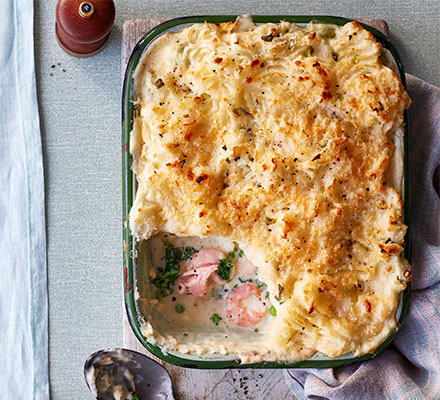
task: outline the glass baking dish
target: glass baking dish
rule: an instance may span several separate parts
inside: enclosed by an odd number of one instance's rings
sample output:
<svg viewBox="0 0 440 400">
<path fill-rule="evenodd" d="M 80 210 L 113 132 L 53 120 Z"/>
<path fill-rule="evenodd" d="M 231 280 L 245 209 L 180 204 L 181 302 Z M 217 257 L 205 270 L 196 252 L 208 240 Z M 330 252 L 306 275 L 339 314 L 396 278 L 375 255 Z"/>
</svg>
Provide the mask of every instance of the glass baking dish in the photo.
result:
<svg viewBox="0 0 440 400">
<path fill-rule="evenodd" d="M 141 317 L 137 307 L 135 297 L 138 260 L 138 245 L 131 233 L 128 222 L 128 214 L 134 201 L 136 186 L 136 179 L 131 168 L 132 157 L 129 151 L 130 145 L 129 141 L 133 122 L 133 74 L 142 55 L 151 42 L 164 33 L 179 31 L 189 25 L 206 22 L 217 23 L 233 21 L 238 17 L 235 15 L 225 15 L 221 16 L 197 16 L 172 19 L 157 26 L 143 36 L 134 48 L 126 68 L 122 97 L 122 118 L 123 218 L 123 253 L 124 297 L 127 316 L 134 333 L 138 339 L 147 350 L 164 361 L 176 365 L 184 367 L 205 369 L 242 368 L 330 368 L 370 359 L 384 349 L 390 344 L 402 323 L 409 305 L 409 297 L 410 289 L 409 284 L 401 294 L 396 314 L 397 326 L 377 348 L 374 352 L 353 358 L 352 353 L 333 358 L 318 354 L 306 360 L 298 362 L 261 362 L 250 364 L 241 364 L 234 355 L 203 356 L 191 355 L 168 351 L 164 351 L 157 345 L 150 343 L 141 332 Z M 254 23 L 278 23 L 282 21 L 288 21 L 303 26 L 311 22 L 343 25 L 353 20 L 341 17 L 321 16 L 252 16 Z M 402 63 L 395 49 L 387 37 L 376 29 L 361 23 L 364 28 L 371 32 L 387 52 L 390 66 L 396 71 L 405 87 L 405 76 Z M 409 215 L 408 172 L 409 168 L 408 161 L 407 116 L 405 111 L 403 129 L 404 182 L 403 188 L 404 212 L 403 219 L 406 226 L 410 226 Z M 410 262 L 410 249 L 406 245 L 405 250 L 405 258 Z M 405 240 L 408 244 L 409 229 Z"/>
</svg>

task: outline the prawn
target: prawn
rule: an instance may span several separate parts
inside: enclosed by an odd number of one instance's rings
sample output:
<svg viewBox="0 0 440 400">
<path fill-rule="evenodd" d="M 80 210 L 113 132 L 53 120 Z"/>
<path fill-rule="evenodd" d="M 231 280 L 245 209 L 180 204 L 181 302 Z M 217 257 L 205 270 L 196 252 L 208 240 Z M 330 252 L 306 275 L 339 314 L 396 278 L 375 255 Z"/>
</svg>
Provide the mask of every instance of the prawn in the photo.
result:
<svg viewBox="0 0 440 400">
<path fill-rule="evenodd" d="M 238 287 L 229 293 L 225 300 L 225 308 L 227 317 L 236 325 L 246 327 L 254 325 L 261 321 L 265 316 L 267 312 L 267 307 L 261 299 L 261 291 L 254 285 L 249 282 Z M 242 303 L 242 301 L 250 297 L 254 300 L 249 306 L 245 307 Z"/>
<path fill-rule="evenodd" d="M 240 276 L 251 276 L 255 274 L 256 272 L 256 266 L 250 261 L 246 258 L 239 258 L 238 263 L 238 269 L 237 274 Z"/>
<path fill-rule="evenodd" d="M 187 268 L 176 281 L 175 286 L 178 294 L 190 294 L 197 298 L 204 300 L 208 300 L 209 298 L 207 294 L 210 281 L 219 284 L 223 284 L 228 283 L 221 279 L 217 272 L 218 266 L 220 260 L 226 258 L 224 251 L 208 248 L 207 249 L 203 249 L 196 253 L 189 261 Z"/>
</svg>

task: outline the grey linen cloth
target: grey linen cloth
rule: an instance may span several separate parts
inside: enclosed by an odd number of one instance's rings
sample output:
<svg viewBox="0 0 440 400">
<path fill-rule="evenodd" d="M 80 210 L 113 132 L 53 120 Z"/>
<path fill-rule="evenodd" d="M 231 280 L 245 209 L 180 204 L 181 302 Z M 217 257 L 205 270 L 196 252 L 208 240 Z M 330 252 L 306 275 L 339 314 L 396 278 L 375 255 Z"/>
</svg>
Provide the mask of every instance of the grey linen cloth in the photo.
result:
<svg viewBox="0 0 440 400">
<path fill-rule="evenodd" d="M 438 195 L 440 154 L 440 89 L 412 76 L 407 74 L 407 90 L 413 102 L 409 111 L 409 139 L 411 223 L 410 240 L 412 251 L 412 277 L 410 305 L 408 314 L 392 345 L 369 361 L 331 369 L 291 369 L 285 371 L 285 380 L 298 399 L 342 400 L 383 399 L 397 400 L 440 399 L 440 199 Z"/>
</svg>

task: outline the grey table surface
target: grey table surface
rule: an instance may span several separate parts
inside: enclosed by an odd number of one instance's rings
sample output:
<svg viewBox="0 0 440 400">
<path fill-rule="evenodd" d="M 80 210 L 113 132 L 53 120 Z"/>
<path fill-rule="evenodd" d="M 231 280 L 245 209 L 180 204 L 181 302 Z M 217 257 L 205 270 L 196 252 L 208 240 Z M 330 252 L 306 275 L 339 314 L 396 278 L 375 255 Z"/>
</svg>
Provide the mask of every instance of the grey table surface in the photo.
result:
<svg viewBox="0 0 440 400">
<path fill-rule="evenodd" d="M 92 399 L 83 379 L 83 362 L 90 353 L 101 348 L 122 346 L 122 340 L 121 168 L 121 129 L 120 112 L 121 82 L 121 26 L 124 21 L 131 18 L 169 18 L 187 15 L 214 14 L 280 14 L 337 15 L 349 17 L 380 18 L 387 20 L 390 28 L 390 38 L 398 49 L 407 71 L 435 85 L 440 87 L 440 24 L 440 0 L 410 0 L 403 2 L 397 0 L 343 1 L 327 0 L 265 1 L 250 0 L 232 1 L 197 0 L 193 1 L 115 0 L 117 16 L 109 43 L 101 53 L 89 59 L 76 59 L 67 55 L 58 47 L 54 34 L 56 0 L 35 0 L 35 48 L 37 83 L 45 168 L 46 194 L 48 270 L 49 284 L 50 386 L 52 399 Z"/>
</svg>

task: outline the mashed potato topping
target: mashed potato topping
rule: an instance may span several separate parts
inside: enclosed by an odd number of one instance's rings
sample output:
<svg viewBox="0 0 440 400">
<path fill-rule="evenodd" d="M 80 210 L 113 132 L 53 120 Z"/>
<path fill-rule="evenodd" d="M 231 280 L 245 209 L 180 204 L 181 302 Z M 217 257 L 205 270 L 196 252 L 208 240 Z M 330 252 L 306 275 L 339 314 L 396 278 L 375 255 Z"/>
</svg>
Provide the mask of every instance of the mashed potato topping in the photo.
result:
<svg viewBox="0 0 440 400">
<path fill-rule="evenodd" d="M 239 18 L 236 22 L 217 24 L 195 24 L 177 33 L 167 33 L 154 41 L 143 56 L 135 72 L 135 117 L 130 146 L 138 187 L 135 201 L 130 213 L 130 226 L 137 239 L 147 239 L 158 232 L 167 232 L 180 236 L 228 238 L 237 242 L 257 269 L 259 278 L 265 283 L 277 313 L 263 333 L 270 355 L 261 355 L 261 359 L 301 360 L 319 352 L 332 357 L 351 352 L 358 355 L 373 351 L 396 326 L 395 316 L 399 295 L 406 287 L 410 268 L 402 253 L 406 227 L 402 222 L 402 173 L 401 124 L 410 100 L 395 72 L 381 62 L 381 45 L 355 21 L 342 26 L 310 23 L 305 29 L 290 23 L 255 25 L 249 18 Z M 205 348 L 205 352 L 216 352 L 215 343 Z M 239 349 L 231 347 L 229 351 L 240 353 Z M 200 342 L 193 345 L 200 353 Z M 178 340 L 170 347 L 178 349 Z"/>
</svg>

